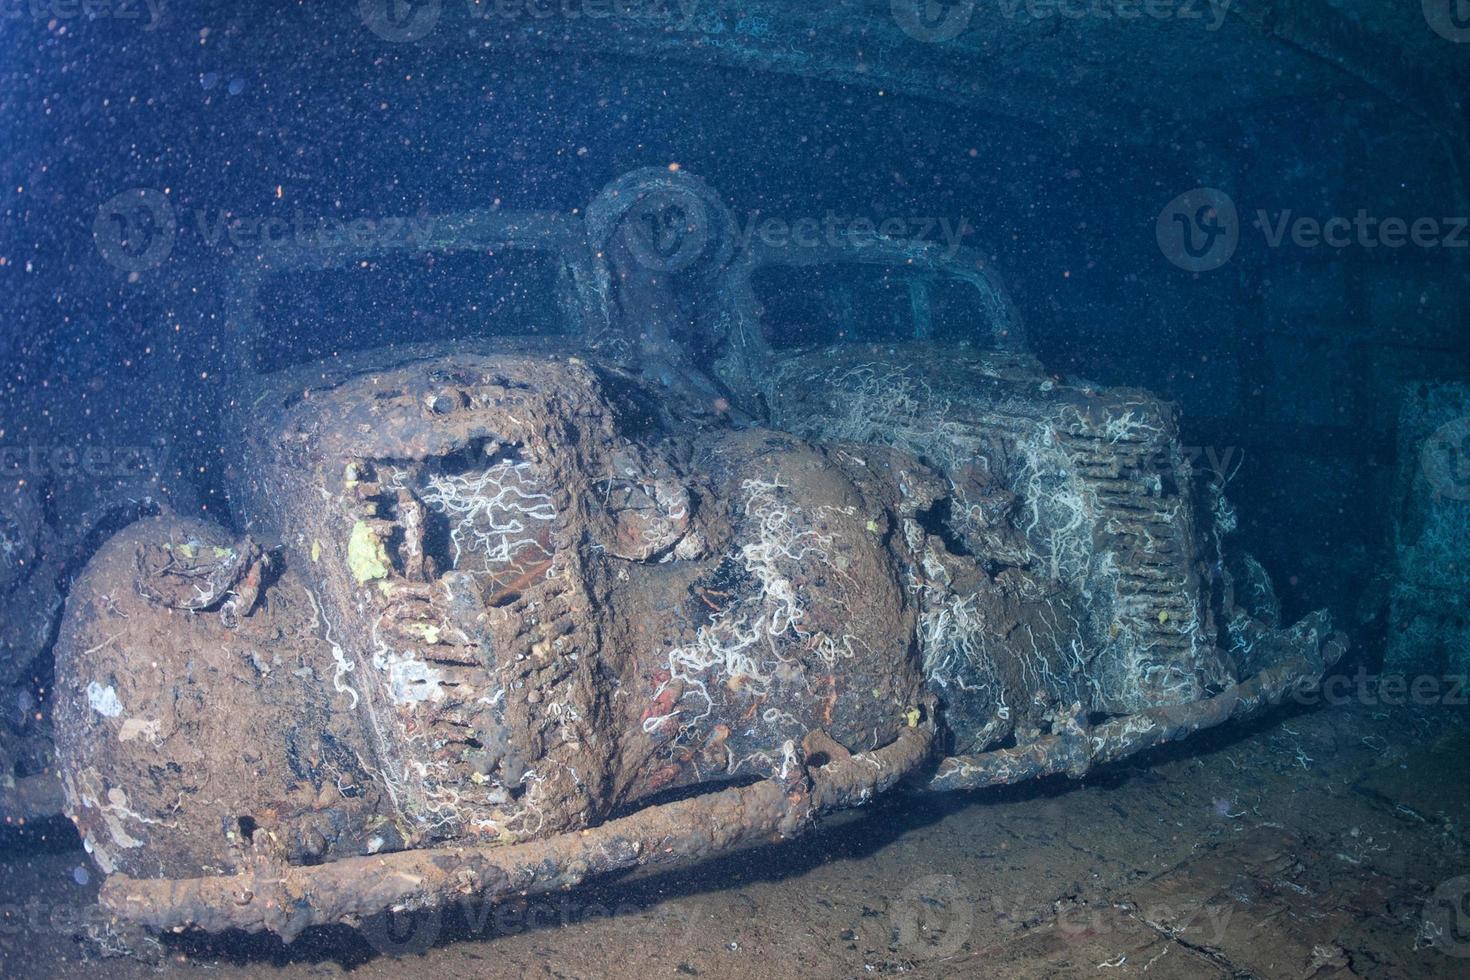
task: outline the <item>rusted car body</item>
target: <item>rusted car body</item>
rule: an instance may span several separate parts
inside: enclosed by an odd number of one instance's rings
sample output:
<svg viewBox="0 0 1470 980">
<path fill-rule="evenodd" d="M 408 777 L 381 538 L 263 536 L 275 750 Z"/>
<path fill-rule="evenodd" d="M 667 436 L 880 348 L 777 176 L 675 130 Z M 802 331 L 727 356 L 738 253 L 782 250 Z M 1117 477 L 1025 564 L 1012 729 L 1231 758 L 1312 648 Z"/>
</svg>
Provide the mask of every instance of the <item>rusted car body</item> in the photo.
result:
<svg viewBox="0 0 1470 980">
<path fill-rule="evenodd" d="M 120 922 L 147 927 L 271 930 L 290 940 L 304 928 L 479 893 L 492 897 L 566 887 L 601 871 L 700 857 L 812 826 L 815 817 L 894 788 L 949 790 L 1070 774 L 1260 709 L 1327 670 L 1344 649 L 1322 614 L 1281 630 L 1268 610 L 1237 604 L 1224 543 L 1232 518 L 1218 485 L 1203 488 L 1181 452 L 1173 410 L 1147 394 L 1052 380 L 1027 351 L 1016 310 L 976 257 L 878 238 L 799 253 L 736 241 L 729 215 L 707 187 L 684 175 L 638 172 L 590 205 L 585 228 L 553 215 L 462 214 L 418 240 L 369 250 L 342 243 L 271 256 L 243 272 L 229 314 L 241 340 L 240 379 L 226 416 L 238 452 L 234 530 L 169 518 L 135 525 L 108 544 L 75 584 L 57 647 L 57 737 L 68 812 L 108 879 L 101 900 Z M 369 274 L 388 256 L 426 274 L 453 254 L 540 263 L 506 279 L 495 303 L 454 299 L 443 319 L 511 307 L 537 282 L 541 308 L 514 312 L 514 331 L 383 348 L 413 305 L 351 312 L 348 328 L 380 314 L 383 328 L 298 364 L 283 349 L 261 312 L 298 277 Z M 848 343 L 784 350 L 762 277 L 823 265 L 851 284 L 880 269 L 902 315 L 865 328 L 847 306 Z"/>
<path fill-rule="evenodd" d="M 11 823 L 57 814 L 60 803 L 49 714 L 45 709 L 50 673 L 49 656 L 58 628 L 70 579 L 110 536 L 136 519 L 191 505 L 190 492 L 163 479 L 166 447 L 159 445 L 77 447 L 58 445 L 0 446 L 0 475 L 5 485 L 0 494 L 0 705 L 0 817 Z"/>
</svg>

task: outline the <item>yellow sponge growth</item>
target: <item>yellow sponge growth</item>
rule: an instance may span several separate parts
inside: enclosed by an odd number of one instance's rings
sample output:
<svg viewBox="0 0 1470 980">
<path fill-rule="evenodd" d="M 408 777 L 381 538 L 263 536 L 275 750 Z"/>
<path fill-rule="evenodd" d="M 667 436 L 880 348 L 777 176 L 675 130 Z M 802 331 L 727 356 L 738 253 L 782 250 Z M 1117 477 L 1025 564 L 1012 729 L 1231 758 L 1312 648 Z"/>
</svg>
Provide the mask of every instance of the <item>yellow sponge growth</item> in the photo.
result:
<svg viewBox="0 0 1470 980">
<path fill-rule="evenodd" d="M 373 580 L 386 578 L 389 572 L 389 560 L 385 549 L 380 539 L 364 521 L 358 521 L 353 527 L 348 545 L 348 561 L 349 569 L 360 586 Z"/>
</svg>

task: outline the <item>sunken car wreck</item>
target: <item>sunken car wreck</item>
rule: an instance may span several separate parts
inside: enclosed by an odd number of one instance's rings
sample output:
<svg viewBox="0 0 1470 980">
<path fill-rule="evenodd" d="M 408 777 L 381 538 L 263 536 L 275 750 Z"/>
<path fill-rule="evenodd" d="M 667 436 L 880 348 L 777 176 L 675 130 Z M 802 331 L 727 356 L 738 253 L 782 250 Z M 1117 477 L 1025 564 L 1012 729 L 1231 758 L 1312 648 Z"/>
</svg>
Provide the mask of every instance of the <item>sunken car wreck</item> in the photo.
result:
<svg viewBox="0 0 1470 980">
<path fill-rule="evenodd" d="M 1089 769 L 1265 707 L 1331 668 L 1345 647 L 1322 613 L 1285 626 L 1258 564 L 1228 551 L 1234 517 L 1219 485 L 1190 472 L 1171 408 L 1145 393 L 1055 381 L 1027 354 L 1019 319 L 995 277 L 969 257 L 879 238 L 809 249 L 740 243 L 718 197 L 694 178 L 662 172 L 630 174 L 588 208 L 585 226 L 555 215 L 472 214 L 435 223 L 433 235 L 367 256 L 342 243 L 269 256 L 241 272 L 234 309 L 243 355 L 231 420 L 240 449 L 233 529 L 166 515 L 133 524 L 106 544 L 75 582 L 58 639 L 56 737 L 67 811 L 107 879 L 100 899 L 121 930 L 269 930 L 290 941 L 305 928 L 482 894 L 490 899 L 564 888 L 613 869 L 687 861 L 812 828 L 819 816 L 887 793 L 970 789 Z M 485 255 L 539 269 L 548 303 L 532 332 L 283 363 L 255 319 L 271 291 L 428 253 Z M 812 299 L 812 344 L 782 347 L 762 285 L 793 273 L 810 285 L 841 278 L 845 288 Z M 931 337 L 970 337 L 961 355 L 927 353 Z M 863 325 L 870 290 L 897 312 Z"/>
</svg>

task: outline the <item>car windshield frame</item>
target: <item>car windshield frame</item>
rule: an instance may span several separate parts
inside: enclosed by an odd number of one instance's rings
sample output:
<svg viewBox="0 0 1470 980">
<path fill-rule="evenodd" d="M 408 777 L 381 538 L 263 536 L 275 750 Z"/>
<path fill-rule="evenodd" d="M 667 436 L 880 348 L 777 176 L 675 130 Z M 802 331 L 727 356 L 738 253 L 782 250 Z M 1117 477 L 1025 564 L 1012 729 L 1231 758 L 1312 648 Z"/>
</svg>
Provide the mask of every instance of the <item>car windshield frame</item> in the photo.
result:
<svg viewBox="0 0 1470 980">
<path fill-rule="evenodd" d="M 891 342 L 923 342 L 935 339 L 932 318 L 932 284 L 942 280 L 961 282 L 975 290 L 980 309 L 988 322 L 977 329 L 970 343 L 981 350 L 1023 355 L 1031 355 L 1023 319 L 1004 285 L 979 250 L 966 247 L 945 250 L 932 243 L 875 237 L 848 243 L 807 246 L 753 242 L 724 273 L 720 295 L 721 318 L 733 324 L 734 342 L 746 349 L 762 352 L 767 359 L 827 345 L 774 347 L 759 312 L 760 306 L 754 283 L 755 274 L 767 267 L 811 268 L 819 266 L 860 265 L 906 269 L 913 312 L 914 336 Z M 843 340 L 838 345 L 864 342 L 859 340 Z"/>
<path fill-rule="evenodd" d="M 559 290 L 555 299 L 564 316 L 567 332 L 541 336 L 578 346 L 606 332 L 608 314 L 598 299 L 598 271 L 581 219 L 553 212 L 477 210 L 441 215 L 419 216 L 401 220 L 427 232 L 416 235 L 377 236 L 369 242 L 354 241 L 349 230 L 316 242 L 284 241 L 243 257 L 235 263 L 225 302 L 227 333 L 236 339 L 228 359 L 237 375 L 259 377 L 282 374 L 322 359 L 308 358 L 261 370 L 258 347 L 268 340 L 266 327 L 258 318 L 262 290 L 274 279 L 294 273 L 345 270 L 355 263 L 402 256 L 459 254 L 483 250 L 492 263 L 496 254 L 505 251 L 537 252 L 552 255 L 569 288 Z M 536 335 L 486 333 L 473 341 L 532 340 Z M 370 344 L 345 350 L 355 358 L 388 345 Z"/>
</svg>

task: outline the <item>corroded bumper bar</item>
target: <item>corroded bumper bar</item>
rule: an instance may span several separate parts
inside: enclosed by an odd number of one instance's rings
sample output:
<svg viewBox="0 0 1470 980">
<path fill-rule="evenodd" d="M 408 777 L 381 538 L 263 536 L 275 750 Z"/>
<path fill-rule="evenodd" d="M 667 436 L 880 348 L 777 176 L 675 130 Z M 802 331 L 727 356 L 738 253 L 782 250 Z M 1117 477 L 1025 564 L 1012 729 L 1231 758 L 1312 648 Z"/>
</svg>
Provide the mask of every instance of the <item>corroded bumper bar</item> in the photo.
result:
<svg viewBox="0 0 1470 980">
<path fill-rule="evenodd" d="M 141 880 L 113 874 L 98 896 L 103 906 L 129 924 L 167 932 L 187 929 L 269 931 L 289 942 L 310 926 L 354 922 L 382 911 L 432 908 L 471 894 L 492 901 L 571 888 L 591 877 L 634 867 L 688 864 L 773 837 L 796 837 L 810 827 L 816 815 L 857 806 L 920 772 L 929 756 L 934 734 L 929 728 L 909 728 L 891 745 L 870 753 L 832 758 L 824 766 L 808 769 L 793 746 L 788 775 L 650 808 L 594 828 L 506 847 L 443 847 L 340 860 L 317 866 L 288 866 L 263 847 L 252 870 L 239 875 L 177 880 Z M 1095 768 L 1228 722 L 1248 718 L 1282 702 L 1290 693 L 1313 688 L 1346 651 L 1346 638 L 1335 633 L 1322 644 L 1319 655 L 1300 656 L 1269 668 L 1206 700 L 1147 711 L 1039 739 L 1024 746 L 944 760 L 919 786 L 925 791 L 944 792 L 1013 784 L 1059 773 L 1078 778 Z"/>
<path fill-rule="evenodd" d="M 1185 704 L 1152 709 L 1107 721 L 1091 728 L 1076 726 L 1070 731 L 1043 737 L 1025 745 L 974 755 L 945 758 L 921 788 L 937 792 L 977 789 L 1018 783 L 1058 773 L 1078 778 L 1099 766 L 1231 721 L 1247 718 L 1281 702 L 1289 693 L 1313 688 L 1346 651 L 1347 639 L 1337 632 L 1323 642 L 1319 655 L 1296 657 L 1266 669 L 1212 697 Z"/>
<path fill-rule="evenodd" d="M 934 733 L 927 728 L 908 728 L 890 746 L 807 770 L 792 746 L 787 776 L 646 809 L 599 826 L 538 841 L 502 847 L 443 847 L 340 860 L 317 866 L 288 866 L 262 851 L 253 870 L 243 874 L 182 880 L 139 880 L 120 875 L 109 876 L 99 896 L 103 907 L 130 923 L 164 931 L 184 929 L 270 931 L 289 942 L 310 926 L 353 922 L 376 913 L 436 907 L 471 894 L 491 900 L 570 888 L 593 876 L 634 867 L 687 864 L 776 835 L 789 838 L 805 831 L 817 814 L 855 806 L 890 788 L 920 767 L 929 755 Z"/>
<path fill-rule="evenodd" d="M 432 908 L 471 894 L 491 901 L 570 888 L 592 877 L 634 867 L 688 864 L 773 837 L 796 837 L 812 826 L 814 816 L 860 805 L 922 771 L 934 742 L 931 728 L 907 728 L 889 747 L 858 755 L 837 754 L 821 767 L 808 768 L 793 746 L 786 776 L 653 807 L 593 828 L 507 847 L 445 847 L 339 860 L 318 866 L 288 866 L 265 847 L 258 852 L 254 868 L 244 874 L 180 880 L 141 880 L 113 874 L 98 896 L 103 906 L 128 924 L 164 931 L 188 929 L 270 931 L 289 942 L 310 926 L 355 922 L 382 911 Z M 1159 708 L 1045 737 L 1023 746 L 943 760 L 918 786 L 924 791 L 945 792 L 1019 783 L 1057 773 L 1079 778 L 1097 767 L 1231 721 L 1246 719 L 1282 702 L 1292 692 L 1312 689 L 1346 651 L 1346 638 L 1334 633 L 1316 651 L 1270 667 L 1210 698 L 1184 705 Z M 808 743 L 813 754 L 825 747 Z"/>
</svg>

